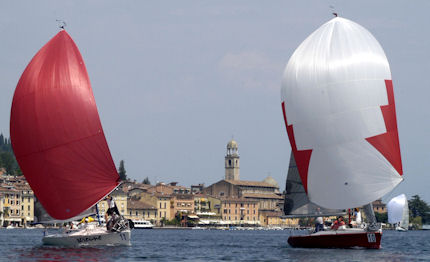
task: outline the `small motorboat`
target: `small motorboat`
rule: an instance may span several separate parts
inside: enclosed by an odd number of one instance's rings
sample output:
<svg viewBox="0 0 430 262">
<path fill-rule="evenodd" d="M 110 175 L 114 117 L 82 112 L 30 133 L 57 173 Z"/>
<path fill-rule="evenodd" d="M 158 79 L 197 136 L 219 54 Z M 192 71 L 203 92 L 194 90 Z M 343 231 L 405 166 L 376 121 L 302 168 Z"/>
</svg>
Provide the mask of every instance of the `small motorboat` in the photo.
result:
<svg viewBox="0 0 430 262">
<path fill-rule="evenodd" d="M 134 228 L 137 229 L 151 229 L 155 226 L 149 221 L 145 220 L 135 220 L 133 221 L 134 225 Z"/>
</svg>

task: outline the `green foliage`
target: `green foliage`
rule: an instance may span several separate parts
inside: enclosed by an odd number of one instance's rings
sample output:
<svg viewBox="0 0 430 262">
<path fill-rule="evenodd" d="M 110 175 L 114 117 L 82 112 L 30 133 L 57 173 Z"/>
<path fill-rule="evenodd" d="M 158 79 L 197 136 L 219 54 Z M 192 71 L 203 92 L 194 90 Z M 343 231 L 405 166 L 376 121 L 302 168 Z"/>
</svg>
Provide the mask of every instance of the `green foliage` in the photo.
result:
<svg viewBox="0 0 430 262">
<path fill-rule="evenodd" d="M 147 177 L 143 180 L 143 184 L 151 185 L 149 184 L 151 184 L 148 177 Z"/>
<path fill-rule="evenodd" d="M 14 175 L 22 175 L 22 171 L 20 169 L 13 152 L 10 139 L 9 138 L 5 138 L 3 134 L 0 134 L 0 168 L 4 168 L 5 169 L 7 174 Z"/>
<path fill-rule="evenodd" d="M 410 220 L 410 224 L 412 224 L 412 228 L 415 229 L 421 229 L 423 224 L 422 217 L 418 216 L 416 217 L 415 217 Z"/>
<path fill-rule="evenodd" d="M 418 195 L 414 195 L 411 200 L 408 201 L 409 208 L 410 212 L 410 215 L 411 219 L 418 217 L 421 217 L 422 221 L 423 225 L 424 224 L 430 223 L 430 207 L 425 201 L 421 200 L 419 196 Z"/>
<path fill-rule="evenodd" d="M 120 178 L 120 180 L 125 181 L 127 180 L 126 172 L 124 164 L 124 160 L 122 160 L 121 159 L 120 164 L 118 171 Z"/>
<path fill-rule="evenodd" d="M 383 213 L 379 213 L 375 212 L 375 215 L 377 222 L 384 223 L 388 223 L 388 214 L 387 212 Z"/>
</svg>

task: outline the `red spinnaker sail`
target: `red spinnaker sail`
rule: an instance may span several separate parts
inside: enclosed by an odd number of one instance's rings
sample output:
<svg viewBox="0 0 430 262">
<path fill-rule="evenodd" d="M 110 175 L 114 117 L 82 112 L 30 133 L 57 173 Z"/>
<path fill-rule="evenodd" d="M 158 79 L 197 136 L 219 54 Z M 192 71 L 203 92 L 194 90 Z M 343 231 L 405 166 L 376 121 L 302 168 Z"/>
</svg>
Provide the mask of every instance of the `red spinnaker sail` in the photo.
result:
<svg viewBox="0 0 430 262">
<path fill-rule="evenodd" d="M 77 215 L 92 206 L 115 188 L 119 183 L 119 177 L 112 159 L 102 128 L 86 68 L 81 55 L 76 45 L 66 31 L 62 30 L 47 43 L 34 57 L 26 68 L 17 85 L 12 104 L 10 126 L 11 140 L 15 155 L 23 173 L 37 197 L 49 214 L 56 219 L 67 219 Z"/>
</svg>

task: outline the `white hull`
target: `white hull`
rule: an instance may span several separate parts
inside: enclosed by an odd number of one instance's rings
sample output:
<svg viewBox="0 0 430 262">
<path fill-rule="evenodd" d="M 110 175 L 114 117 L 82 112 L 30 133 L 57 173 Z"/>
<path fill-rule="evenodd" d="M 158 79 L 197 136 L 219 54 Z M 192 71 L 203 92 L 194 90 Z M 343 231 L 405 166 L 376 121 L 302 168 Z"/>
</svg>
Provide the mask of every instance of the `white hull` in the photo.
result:
<svg viewBox="0 0 430 262">
<path fill-rule="evenodd" d="M 137 229 L 151 229 L 155 226 L 153 224 L 148 221 L 144 220 L 135 220 L 134 222 L 133 220 L 134 226 L 134 228 Z"/>
<path fill-rule="evenodd" d="M 396 231 L 404 232 L 408 230 L 402 227 L 398 226 L 396 227 Z"/>
<path fill-rule="evenodd" d="M 130 246 L 131 244 L 130 240 L 131 236 L 130 229 L 119 232 L 115 232 L 107 231 L 106 228 L 98 227 L 93 228 L 88 228 L 80 230 L 71 230 L 64 233 L 54 234 L 44 236 L 42 240 L 43 244 L 47 245 L 64 246 L 89 246 L 112 245 L 121 245 Z"/>
</svg>

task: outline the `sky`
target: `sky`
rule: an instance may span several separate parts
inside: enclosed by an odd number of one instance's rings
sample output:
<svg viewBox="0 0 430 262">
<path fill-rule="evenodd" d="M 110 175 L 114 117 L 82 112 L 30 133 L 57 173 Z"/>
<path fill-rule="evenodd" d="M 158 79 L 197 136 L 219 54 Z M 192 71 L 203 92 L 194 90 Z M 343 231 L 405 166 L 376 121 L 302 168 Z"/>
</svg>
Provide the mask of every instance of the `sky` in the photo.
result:
<svg viewBox="0 0 430 262">
<path fill-rule="evenodd" d="M 358 23 L 368 29 L 381 44 L 389 60 L 394 87 L 399 134 L 405 179 L 386 199 L 405 193 L 409 197 L 417 194 L 430 203 L 430 177 L 427 172 L 430 168 L 430 87 L 426 77 L 430 70 L 429 0 L 406 1 L 299 1 L 222 1 L 93 1 L 0 1 L 0 132 L 9 137 L 10 108 L 14 90 L 21 74 L 35 53 L 59 31 L 56 19 L 67 21 L 66 29 L 78 46 L 86 64 L 104 130 L 115 164 L 124 159 L 127 176 L 140 182 L 147 176 L 152 183 L 176 181 L 185 186 L 202 183 L 207 186 L 224 178 L 224 159 L 227 143 L 233 138 L 238 142 L 240 157 L 240 179 L 260 181 L 270 175 L 279 183 L 280 189 L 284 189 L 291 147 L 284 126 L 280 102 L 280 89 L 283 70 L 293 52 L 306 37 L 324 23 L 332 19 L 333 8 L 341 16 Z"/>
</svg>

